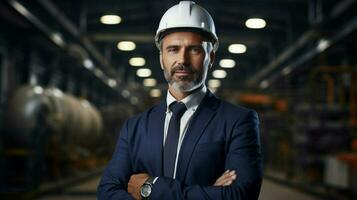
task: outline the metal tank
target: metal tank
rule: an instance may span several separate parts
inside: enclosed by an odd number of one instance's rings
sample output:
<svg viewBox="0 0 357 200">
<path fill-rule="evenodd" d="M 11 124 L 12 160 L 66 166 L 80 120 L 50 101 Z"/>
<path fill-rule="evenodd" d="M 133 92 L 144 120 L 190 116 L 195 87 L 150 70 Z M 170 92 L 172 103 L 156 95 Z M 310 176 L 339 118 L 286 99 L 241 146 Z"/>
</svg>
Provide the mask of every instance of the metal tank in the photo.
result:
<svg viewBox="0 0 357 200">
<path fill-rule="evenodd" d="M 88 147 L 95 145 L 96 140 L 100 139 L 102 132 L 102 118 L 97 109 L 84 99 L 79 99 L 71 95 L 62 92 L 56 88 L 43 88 L 39 86 L 24 86 L 16 90 L 10 101 L 6 113 L 6 141 L 16 146 L 30 146 L 39 138 L 47 138 L 51 137 L 63 144 L 72 144 L 77 146 Z"/>
<path fill-rule="evenodd" d="M 15 91 L 6 109 L 5 128 L 6 129 L 4 137 L 7 144 L 12 146 L 25 147 L 30 146 L 39 138 L 43 137 L 45 133 L 48 128 L 46 123 L 47 117 L 51 112 L 51 104 L 48 99 L 44 94 L 44 88 L 37 86 L 24 86 Z"/>
</svg>

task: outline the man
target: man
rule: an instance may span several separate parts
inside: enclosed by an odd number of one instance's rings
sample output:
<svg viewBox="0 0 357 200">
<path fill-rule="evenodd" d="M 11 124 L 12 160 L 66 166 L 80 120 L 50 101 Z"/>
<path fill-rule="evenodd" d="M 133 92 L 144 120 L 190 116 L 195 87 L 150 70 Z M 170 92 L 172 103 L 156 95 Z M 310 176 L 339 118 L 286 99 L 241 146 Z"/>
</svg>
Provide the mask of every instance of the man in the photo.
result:
<svg viewBox="0 0 357 200">
<path fill-rule="evenodd" d="M 211 68 L 218 45 L 218 40 L 212 18 L 206 10 L 191 1 L 182 1 L 167 11 L 161 19 L 155 40 L 160 52 L 160 62 L 168 85 L 167 100 L 126 121 L 120 135 L 116 149 L 98 187 L 98 199 L 145 199 L 160 200 L 183 199 L 195 200 L 206 199 L 218 200 L 223 199 L 251 200 L 258 199 L 262 178 L 262 162 L 259 139 L 258 118 L 255 111 L 241 107 L 234 106 L 218 99 L 206 88 L 205 82 L 209 68 Z"/>
</svg>

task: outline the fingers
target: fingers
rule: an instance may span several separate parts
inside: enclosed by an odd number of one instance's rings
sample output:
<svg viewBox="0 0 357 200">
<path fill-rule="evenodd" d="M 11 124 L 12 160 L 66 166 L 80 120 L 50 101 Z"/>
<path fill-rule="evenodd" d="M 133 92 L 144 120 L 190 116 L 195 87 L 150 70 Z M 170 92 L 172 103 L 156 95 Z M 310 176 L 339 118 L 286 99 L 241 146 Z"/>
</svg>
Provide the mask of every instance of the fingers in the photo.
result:
<svg viewBox="0 0 357 200">
<path fill-rule="evenodd" d="M 214 185 L 215 186 L 228 186 L 232 184 L 235 179 L 236 181 L 237 176 L 235 172 L 235 170 L 229 171 L 231 170 L 228 170 L 224 172 L 216 181 Z"/>
<path fill-rule="evenodd" d="M 227 174 L 231 171 L 227 170 L 216 180 L 215 184 L 222 184 L 223 182 L 223 181 L 227 175 Z"/>
</svg>

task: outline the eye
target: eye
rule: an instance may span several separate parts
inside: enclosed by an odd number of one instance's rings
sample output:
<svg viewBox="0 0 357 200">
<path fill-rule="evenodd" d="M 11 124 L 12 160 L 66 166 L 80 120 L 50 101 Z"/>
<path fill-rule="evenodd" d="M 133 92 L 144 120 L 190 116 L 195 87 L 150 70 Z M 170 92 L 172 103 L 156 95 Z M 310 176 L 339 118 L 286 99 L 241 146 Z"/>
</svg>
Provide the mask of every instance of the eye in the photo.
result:
<svg viewBox="0 0 357 200">
<path fill-rule="evenodd" d="M 200 54 L 202 51 L 203 50 L 202 47 L 193 47 L 190 49 L 191 53 L 196 54 Z"/>
<path fill-rule="evenodd" d="M 168 47 L 167 50 L 168 53 L 176 53 L 178 50 L 178 48 L 176 47 Z"/>
</svg>

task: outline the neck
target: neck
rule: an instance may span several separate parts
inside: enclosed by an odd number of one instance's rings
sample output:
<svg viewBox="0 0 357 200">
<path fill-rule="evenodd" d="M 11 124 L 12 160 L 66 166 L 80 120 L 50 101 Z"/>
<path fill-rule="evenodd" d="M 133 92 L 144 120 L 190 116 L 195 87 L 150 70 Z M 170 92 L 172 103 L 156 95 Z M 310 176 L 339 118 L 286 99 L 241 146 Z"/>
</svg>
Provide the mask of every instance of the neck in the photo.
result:
<svg viewBox="0 0 357 200">
<path fill-rule="evenodd" d="M 172 96 L 175 97 L 176 100 L 179 101 L 180 101 L 191 94 L 197 91 L 198 90 L 200 90 L 203 86 L 203 85 L 194 90 L 188 92 L 176 91 L 170 84 L 169 87 L 169 91 Z"/>
</svg>

